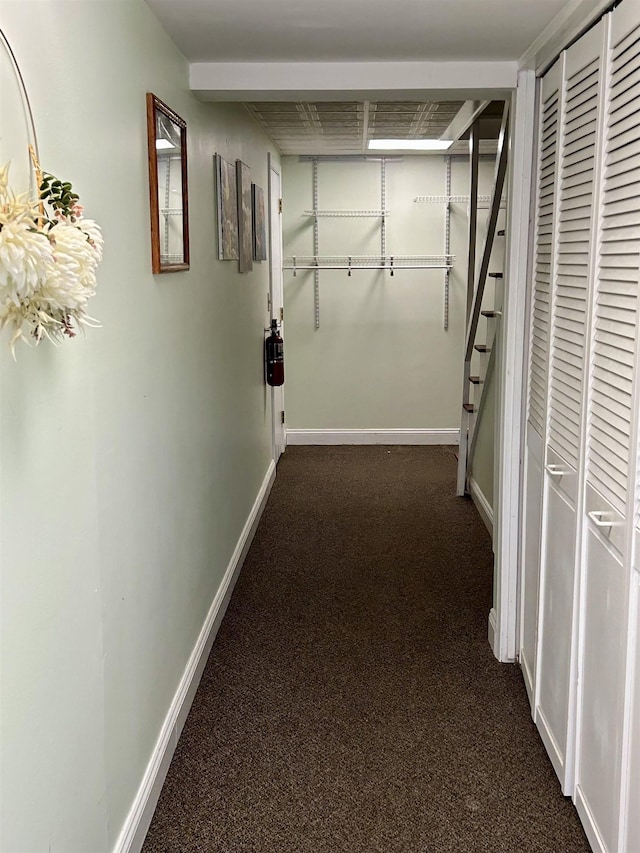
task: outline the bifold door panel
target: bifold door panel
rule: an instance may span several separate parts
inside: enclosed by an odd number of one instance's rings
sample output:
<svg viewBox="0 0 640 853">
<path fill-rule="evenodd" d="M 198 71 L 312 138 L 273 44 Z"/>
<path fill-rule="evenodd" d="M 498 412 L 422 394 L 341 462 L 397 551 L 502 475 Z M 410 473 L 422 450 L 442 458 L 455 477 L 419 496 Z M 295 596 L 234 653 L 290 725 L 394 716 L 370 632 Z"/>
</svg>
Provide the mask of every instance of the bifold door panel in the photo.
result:
<svg viewBox="0 0 640 853">
<path fill-rule="evenodd" d="M 544 579 L 540 601 L 540 629 L 538 687 L 536 721 L 561 783 L 564 787 L 569 715 L 569 686 L 571 682 L 572 648 L 572 619 L 574 599 L 575 534 L 575 509 L 551 482 L 547 486 L 545 505 L 547 517 L 547 529 L 544 544 Z"/>
<path fill-rule="evenodd" d="M 534 266 L 530 329 L 525 468 L 527 472 L 525 498 L 525 526 L 524 530 L 525 554 L 523 597 L 521 604 L 521 654 L 527 687 L 535 713 L 536 706 L 538 610 L 539 591 L 544 454 L 547 414 L 547 395 L 551 306 L 551 291 L 558 163 L 558 143 L 560 124 L 560 102 L 561 78 L 560 67 L 557 63 L 543 81 L 540 114 L 540 147 L 537 177 Z"/>
<path fill-rule="evenodd" d="M 542 440 L 536 432 L 528 427 L 525 472 L 527 488 L 524 509 L 525 518 L 524 533 L 525 538 L 524 547 L 522 590 L 520 661 L 530 702 L 535 707 L 534 691 L 535 687 L 537 636 L 537 607 L 539 591 L 540 550 L 541 534 L 542 456 Z"/>
<path fill-rule="evenodd" d="M 593 849 L 606 853 L 640 853 L 640 677 L 638 670 L 640 527 L 640 384 L 638 310 L 640 283 L 640 2 L 625 0 L 567 49 L 542 79 L 538 136 L 538 162 L 531 290 L 529 374 L 522 547 L 521 662 L 535 720 L 565 793 L 573 798 Z"/>
<path fill-rule="evenodd" d="M 583 450 L 583 426 L 586 400 L 585 385 L 589 295 L 594 269 L 594 198 L 597 163 L 602 77 L 602 51 L 604 24 L 600 24 L 563 54 L 561 61 L 561 106 L 558 156 L 559 172 L 557 184 L 550 331 L 548 399 L 548 424 L 546 433 L 542 555 L 539 642 L 539 687 L 536 719 L 565 794 L 573 793 L 578 659 L 577 651 L 578 575 L 576 564 L 577 542 L 580 531 L 579 471 Z"/>
<path fill-rule="evenodd" d="M 640 684 L 640 633 L 637 628 L 640 617 L 640 574 L 637 561 L 632 588 L 632 611 L 631 624 L 636 626 L 636 634 L 632 649 L 632 656 L 629 669 L 631 676 L 630 703 L 627 710 L 629 725 L 625 773 L 628 784 L 625 792 L 625 801 L 623 835 L 625 840 L 623 848 L 629 851 L 640 850 Z M 640 560 L 640 555 L 636 550 L 636 560 Z"/>
<path fill-rule="evenodd" d="M 630 562 L 628 529 L 630 492 L 629 475 L 634 466 L 637 442 L 632 437 L 634 428 L 637 316 L 640 256 L 640 175 L 633 165 L 640 154 L 640 124 L 636 116 L 637 102 L 630 82 L 640 71 L 640 6 L 624 3 L 610 16 L 610 60 L 604 134 L 604 149 L 600 203 L 599 253 L 592 314 L 586 459 L 586 515 L 587 543 L 584 570 L 583 652 L 578 717 L 579 736 L 576 759 L 576 801 L 589 820 L 590 831 L 607 851 L 618 850 L 623 760 L 624 705 L 629 621 Z"/>
<path fill-rule="evenodd" d="M 621 777 L 625 662 L 625 632 L 623 627 L 626 604 L 626 589 L 624 569 L 621 562 L 596 532 L 588 530 L 585 584 L 583 672 L 580 708 L 580 732 L 578 744 L 578 765 L 575 796 L 579 810 L 586 815 L 606 851 L 617 851 Z"/>
</svg>

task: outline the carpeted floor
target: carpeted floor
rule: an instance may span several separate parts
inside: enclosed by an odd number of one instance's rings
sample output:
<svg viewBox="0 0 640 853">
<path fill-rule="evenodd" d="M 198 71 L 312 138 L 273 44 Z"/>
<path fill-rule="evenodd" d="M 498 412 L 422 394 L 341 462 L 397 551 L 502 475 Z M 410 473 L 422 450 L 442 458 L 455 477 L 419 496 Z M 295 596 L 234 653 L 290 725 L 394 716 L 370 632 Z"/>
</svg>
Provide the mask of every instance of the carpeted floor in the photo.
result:
<svg viewBox="0 0 640 853">
<path fill-rule="evenodd" d="M 572 805 L 564 797 L 533 725 L 519 667 L 497 663 L 487 644 L 487 619 L 491 603 L 492 559 L 490 540 L 470 500 L 454 497 L 455 461 L 452 447 L 290 447 L 279 463 L 276 482 L 216 642 L 174 757 L 144 848 L 144 853 L 423 853 L 491 851 L 567 853 L 590 850 Z"/>
</svg>

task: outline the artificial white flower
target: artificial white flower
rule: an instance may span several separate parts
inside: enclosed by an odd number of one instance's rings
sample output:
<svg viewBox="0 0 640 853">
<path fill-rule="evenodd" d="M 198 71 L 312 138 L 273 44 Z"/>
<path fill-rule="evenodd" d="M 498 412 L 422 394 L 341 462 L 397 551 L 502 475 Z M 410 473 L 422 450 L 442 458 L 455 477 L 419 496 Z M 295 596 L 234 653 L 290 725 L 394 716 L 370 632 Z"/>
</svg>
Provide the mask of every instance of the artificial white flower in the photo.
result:
<svg viewBox="0 0 640 853">
<path fill-rule="evenodd" d="M 29 198 L 28 193 L 24 193 L 16 196 L 10 188 L 4 183 L 0 182 L 0 226 L 10 222 L 21 221 L 27 221 L 33 228 L 38 228 L 36 221 L 39 217 L 40 213 L 38 205 Z"/>
<path fill-rule="evenodd" d="M 31 297 L 42 284 L 53 272 L 55 264 L 51 243 L 45 234 L 33 230 L 33 226 L 26 217 L 15 221 L 9 221 L 1 225 L 0 234 L 0 303 L 12 302 L 18 306 L 22 300 Z"/>
<path fill-rule="evenodd" d="M 90 243 L 95 251 L 98 263 L 101 262 L 103 255 L 103 246 L 104 242 L 100 226 L 93 220 L 81 218 L 77 222 L 78 227 L 87 234 Z"/>
<path fill-rule="evenodd" d="M 97 253 L 90 243 L 87 235 L 79 226 L 61 222 L 50 230 L 50 238 L 54 251 L 55 264 L 51 277 L 51 284 L 79 303 L 85 301 L 84 291 L 90 291 L 90 296 L 95 292 L 96 280 L 95 273 L 98 263 L 98 257 Z"/>
<path fill-rule="evenodd" d="M 82 219 L 83 209 L 76 194 L 71 194 L 70 186 L 46 175 L 42 187 L 49 189 L 46 203 L 31 201 L 27 195 L 15 196 L 8 186 L 8 165 L 0 169 L 0 329 L 7 327 L 12 330 L 10 346 L 13 355 L 16 342 L 22 340 L 28 343 L 25 326 L 38 344 L 44 336 L 53 341 L 75 336 L 74 325 L 99 325 L 85 312 L 88 301 L 95 293 L 97 267 L 102 258 L 103 240 L 100 228 L 94 221 Z"/>
</svg>

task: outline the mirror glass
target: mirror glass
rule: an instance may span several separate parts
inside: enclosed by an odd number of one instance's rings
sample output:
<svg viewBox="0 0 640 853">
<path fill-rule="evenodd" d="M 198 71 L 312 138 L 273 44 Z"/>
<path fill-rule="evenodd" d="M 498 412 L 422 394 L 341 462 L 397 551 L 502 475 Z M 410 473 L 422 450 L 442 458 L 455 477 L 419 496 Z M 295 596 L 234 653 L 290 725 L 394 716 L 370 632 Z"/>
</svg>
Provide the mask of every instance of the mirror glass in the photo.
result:
<svg viewBox="0 0 640 853">
<path fill-rule="evenodd" d="M 156 144 L 159 202 L 159 232 L 161 265 L 184 264 L 184 252 L 182 217 L 183 213 L 180 128 L 164 114 L 156 111 Z"/>
<path fill-rule="evenodd" d="M 186 156 L 186 123 L 169 108 L 153 95 L 148 94 L 149 161 L 152 227 L 152 267 L 154 273 L 178 271 L 189 268 Z"/>
</svg>

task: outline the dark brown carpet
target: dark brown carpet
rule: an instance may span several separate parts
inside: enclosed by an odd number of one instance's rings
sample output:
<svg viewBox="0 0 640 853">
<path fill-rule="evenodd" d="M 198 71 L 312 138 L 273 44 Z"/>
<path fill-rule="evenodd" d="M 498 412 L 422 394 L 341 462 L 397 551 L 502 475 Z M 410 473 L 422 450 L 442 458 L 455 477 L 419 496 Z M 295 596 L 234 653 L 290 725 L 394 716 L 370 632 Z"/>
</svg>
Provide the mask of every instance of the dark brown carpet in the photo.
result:
<svg viewBox="0 0 640 853">
<path fill-rule="evenodd" d="M 564 798 L 533 725 L 519 668 L 495 661 L 486 641 L 492 582 L 492 555 L 488 536 L 471 502 L 454 496 L 455 461 L 451 447 L 290 447 L 279 464 L 276 482 L 217 639 L 174 758 L 144 848 L 144 853 L 199 851 L 241 853 L 438 853 L 442 851 L 543 851 L 565 853 L 590 850 L 571 803 Z"/>
</svg>

